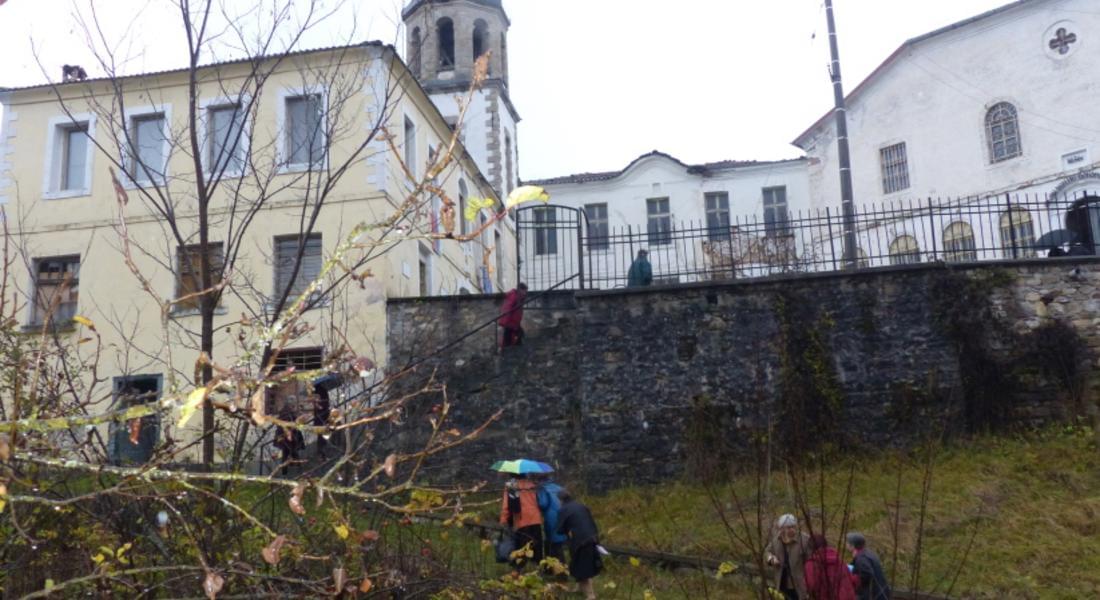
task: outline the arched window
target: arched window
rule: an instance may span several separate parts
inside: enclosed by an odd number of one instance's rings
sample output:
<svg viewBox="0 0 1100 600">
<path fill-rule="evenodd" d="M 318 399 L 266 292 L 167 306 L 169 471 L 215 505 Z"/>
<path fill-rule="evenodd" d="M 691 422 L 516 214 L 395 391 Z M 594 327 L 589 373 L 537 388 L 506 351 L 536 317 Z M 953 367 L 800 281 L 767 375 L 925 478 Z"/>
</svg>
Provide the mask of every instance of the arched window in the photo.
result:
<svg viewBox="0 0 1100 600">
<path fill-rule="evenodd" d="M 507 82 L 508 72 L 508 58 L 506 40 L 506 35 L 503 33 L 500 34 L 501 60 L 501 75 Z"/>
<path fill-rule="evenodd" d="M 458 233 L 462 235 L 466 234 L 467 228 L 465 215 L 468 195 L 468 189 L 464 179 L 459 179 L 459 197 L 457 214 L 458 226 Z"/>
<path fill-rule="evenodd" d="M 472 37 L 473 59 L 476 60 L 489 50 L 489 33 L 487 23 L 481 19 L 477 19 L 474 23 L 474 27 Z"/>
<path fill-rule="evenodd" d="M 894 265 L 913 264 L 921 262 L 919 244 L 914 236 L 906 234 L 897 236 L 891 243 L 889 249 L 889 256 L 890 264 Z"/>
<path fill-rule="evenodd" d="M 948 225 L 943 231 L 944 259 L 951 262 L 977 260 L 975 241 L 972 228 L 967 222 L 957 221 Z"/>
<path fill-rule="evenodd" d="M 1020 258 L 1036 256 L 1033 220 L 1028 210 L 1019 208 L 1013 208 L 1002 213 L 1000 217 L 1000 230 L 1001 244 L 1004 249 L 1005 258 Z"/>
<path fill-rule="evenodd" d="M 987 112 L 985 122 L 990 154 L 990 159 L 993 164 L 1022 155 L 1022 147 L 1018 125 L 1017 110 L 1011 103 L 1003 102 L 995 105 Z"/>
<path fill-rule="evenodd" d="M 454 25 L 452 20 L 447 17 L 437 20 L 437 36 L 439 52 L 439 66 L 440 70 L 450 70 L 454 69 L 455 63 L 455 48 Z"/>
<path fill-rule="evenodd" d="M 421 32 L 419 27 L 415 27 L 410 35 L 409 44 L 409 52 L 408 57 L 410 69 L 416 78 L 421 76 Z"/>
</svg>

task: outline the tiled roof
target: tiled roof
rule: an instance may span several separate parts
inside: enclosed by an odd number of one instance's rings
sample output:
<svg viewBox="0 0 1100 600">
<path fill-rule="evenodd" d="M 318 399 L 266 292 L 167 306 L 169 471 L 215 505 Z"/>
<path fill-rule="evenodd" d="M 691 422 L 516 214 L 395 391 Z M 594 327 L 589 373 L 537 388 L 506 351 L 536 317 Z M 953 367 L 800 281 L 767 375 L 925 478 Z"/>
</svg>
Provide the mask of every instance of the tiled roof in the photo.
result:
<svg viewBox="0 0 1100 600">
<path fill-rule="evenodd" d="M 283 58 L 316 53 L 320 53 L 364 47 L 383 47 L 394 51 L 392 45 L 377 41 L 367 41 L 363 43 L 298 50 L 283 54 L 278 53 L 267 56 L 266 58 Z M 44 83 L 10 88 L 0 87 L 0 92 L 20 91 L 46 87 L 85 84 L 104 81 L 111 81 L 111 77 L 97 77 L 79 81 L 48 83 Z M 187 72 L 189 68 L 180 68 L 134 74 L 117 77 L 121 80 Z M 246 63 L 265 57 L 251 56 L 245 58 L 221 61 L 200 65 L 198 69 L 204 69 L 221 66 Z"/>
<path fill-rule="evenodd" d="M 693 174 L 705 175 L 715 171 L 746 167 L 778 164 L 801 161 L 806 159 L 801 158 L 772 161 L 740 160 L 726 160 L 696 164 L 687 164 L 664 152 L 653 150 L 638 157 L 633 160 L 621 170 L 600 172 L 589 172 L 549 178 L 526 181 L 522 183 L 534 185 L 580 184 L 612 180 L 620 176 L 640 161 L 652 157 L 659 157 L 672 161 L 684 168 L 688 173 Z"/>
</svg>

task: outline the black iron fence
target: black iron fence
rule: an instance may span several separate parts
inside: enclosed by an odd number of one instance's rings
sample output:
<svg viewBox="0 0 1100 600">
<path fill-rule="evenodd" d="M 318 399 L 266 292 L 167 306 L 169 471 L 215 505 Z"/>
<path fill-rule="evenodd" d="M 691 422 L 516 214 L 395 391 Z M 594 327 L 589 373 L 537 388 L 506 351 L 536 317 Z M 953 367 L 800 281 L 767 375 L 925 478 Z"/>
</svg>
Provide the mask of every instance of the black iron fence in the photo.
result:
<svg viewBox="0 0 1100 600">
<path fill-rule="evenodd" d="M 1100 255 L 1100 194 L 1083 192 L 1071 195 L 1009 194 L 942 201 L 930 199 L 861 206 L 847 225 L 839 207 L 791 213 L 771 209 L 764 219 L 757 215 L 711 214 L 707 222 L 676 222 L 666 217 L 635 225 L 608 225 L 605 219 L 589 219 L 581 209 L 553 205 L 521 209 L 517 214 L 519 276 L 532 289 L 547 289 L 572 276 L 566 288 L 603 289 L 627 286 L 630 267 L 641 249 L 647 251 L 652 273 L 652 284 L 693 282 L 760 277 L 787 273 L 816 272 L 932 262 L 974 262 L 1065 255 Z M 846 226 L 850 226 L 855 248 L 845 251 Z"/>
</svg>

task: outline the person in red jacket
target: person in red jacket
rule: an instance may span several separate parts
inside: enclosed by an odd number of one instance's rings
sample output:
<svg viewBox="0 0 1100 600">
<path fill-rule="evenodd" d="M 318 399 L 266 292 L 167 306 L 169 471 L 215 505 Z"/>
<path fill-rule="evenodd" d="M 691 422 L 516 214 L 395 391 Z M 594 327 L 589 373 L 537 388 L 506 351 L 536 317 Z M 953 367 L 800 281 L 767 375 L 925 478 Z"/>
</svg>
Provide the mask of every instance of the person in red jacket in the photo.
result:
<svg viewBox="0 0 1100 600">
<path fill-rule="evenodd" d="M 506 293 L 500 311 L 498 323 L 503 330 L 500 346 L 504 348 L 521 344 L 523 333 L 521 325 L 523 316 L 523 307 L 527 292 L 527 284 L 520 282 L 516 288 Z"/>
<path fill-rule="evenodd" d="M 841 560 L 837 550 L 829 546 L 825 536 L 818 534 L 811 537 L 812 554 L 805 562 L 805 581 L 807 590 L 812 600 L 856 600 L 850 572 L 846 564 Z"/>
</svg>

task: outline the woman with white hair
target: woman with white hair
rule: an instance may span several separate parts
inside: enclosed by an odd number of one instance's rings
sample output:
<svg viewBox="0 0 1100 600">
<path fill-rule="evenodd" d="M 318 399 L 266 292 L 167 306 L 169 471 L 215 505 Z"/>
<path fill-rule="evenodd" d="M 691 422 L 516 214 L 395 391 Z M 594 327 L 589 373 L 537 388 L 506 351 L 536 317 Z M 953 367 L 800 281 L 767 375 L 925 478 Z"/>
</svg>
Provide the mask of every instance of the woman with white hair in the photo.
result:
<svg viewBox="0 0 1100 600">
<path fill-rule="evenodd" d="M 797 518 L 791 514 L 784 514 L 778 518 L 775 524 L 773 537 L 766 549 L 765 558 L 766 564 L 774 570 L 774 585 L 784 596 L 785 600 L 808 600 L 809 596 L 805 585 L 804 570 L 805 561 L 810 552 L 809 536 L 799 530 Z"/>
</svg>

